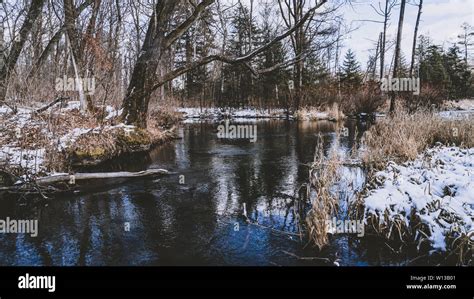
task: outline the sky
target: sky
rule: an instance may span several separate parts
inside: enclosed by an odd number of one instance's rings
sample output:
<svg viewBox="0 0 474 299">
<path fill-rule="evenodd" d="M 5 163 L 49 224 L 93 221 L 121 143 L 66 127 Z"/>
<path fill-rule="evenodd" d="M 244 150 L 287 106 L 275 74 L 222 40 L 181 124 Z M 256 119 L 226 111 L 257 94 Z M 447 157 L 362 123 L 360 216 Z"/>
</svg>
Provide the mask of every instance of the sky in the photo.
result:
<svg viewBox="0 0 474 299">
<path fill-rule="evenodd" d="M 457 39 L 457 35 L 461 33 L 461 25 L 465 22 L 474 26 L 474 0 L 424 0 L 418 35 L 428 35 L 434 43 L 449 48 Z M 383 21 L 383 18 L 376 13 L 371 6 L 371 4 L 377 7 L 379 3 L 384 7 L 385 0 L 350 0 L 351 4 L 345 4 L 340 8 L 348 27 L 357 28 L 348 34 L 344 42 L 344 47 L 342 50 L 342 56 L 349 48 L 354 51 L 363 69 L 365 69 L 370 53 L 375 51 L 375 47 L 379 34 L 383 29 L 383 24 L 360 20 L 370 20 Z M 418 9 L 416 5 L 420 0 L 407 0 L 407 4 L 405 10 L 405 14 L 401 49 L 408 64 L 410 61 L 414 30 Z M 387 38 L 395 41 L 400 9 L 399 5 L 393 9 L 388 29 Z M 388 50 L 386 63 L 389 64 L 393 55 L 392 51 Z M 222 0 L 227 4 L 236 4 L 239 0 Z M 249 6 L 251 0 L 240 0 L 244 5 Z M 328 0 L 328 2 L 333 2 L 338 3 L 345 0 Z M 276 1 L 283 1 L 281 0 L 265 0 L 268 1 L 275 1 L 275 7 L 278 7 Z M 256 5 L 262 0 L 253 0 Z M 307 3 L 314 3 L 315 0 L 307 0 Z M 258 11 L 258 7 L 254 10 Z"/>
<path fill-rule="evenodd" d="M 474 0 L 424 0 L 418 35 L 429 35 L 432 41 L 447 48 L 453 44 L 457 39 L 457 35 L 461 33 L 461 23 L 466 22 L 474 26 Z M 374 20 L 381 21 L 384 19 L 376 13 L 370 5 L 371 4 L 377 7 L 379 2 L 383 8 L 385 0 L 355 0 L 352 5 L 345 5 L 342 9 L 346 21 L 354 28 L 359 28 L 350 33 L 344 44 L 343 54 L 349 48 L 353 50 L 361 64 L 365 68 L 368 57 L 370 53 L 369 50 L 374 51 L 376 41 L 380 32 L 383 30 L 383 24 L 359 20 Z M 403 28 L 402 43 L 402 52 L 409 63 L 410 59 L 415 24 L 418 10 L 416 5 L 407 5 L 405 9 L 405 16 Z M 392 40 L 396 39 L 396 33 L 400 11 L 398 6 L 393 10 L 388 31 L 388 38 Z M 392 53 L 388 52 L 388 57 L 392 58 Z M 414 3 L 414 0 L 408 0 L 407 2 Z M 415 0 L 417 4 L 419 0 Z"/>
</svg>

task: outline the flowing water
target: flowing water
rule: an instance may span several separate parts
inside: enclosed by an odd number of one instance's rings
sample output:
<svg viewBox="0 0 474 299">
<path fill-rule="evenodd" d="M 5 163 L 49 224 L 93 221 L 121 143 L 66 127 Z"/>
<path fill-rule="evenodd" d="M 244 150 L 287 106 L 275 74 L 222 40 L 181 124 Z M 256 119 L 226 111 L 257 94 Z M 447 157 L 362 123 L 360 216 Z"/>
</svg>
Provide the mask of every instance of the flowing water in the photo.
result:
<svg viewBox="0 0 474 299">
<path fill-rule="evenodd" d="M 264 120 L 251 123 L 257 125 L 257 140 L 253 143 L 246 140 L 217 139 L 217 124 L 201 122 L 185 124 L 179 129 L 181 138 L 157 148 L 147 154 L 133 155 L 102 167 L 100 170 L 142 170 L 148 167 L 169 169 L 174 174 L 157 178 L 144 178 L 118 182 L 114 186 L 95 189 L 81 195 L 70 195 L 39 202 L 29 200 L 5 199 L 0 200 L 0 219 L 38 219 L 39 233 L 37 237 L 23 234 L 0 234 L 0 265 L 334 265 L 335 261 L 341 265 L 382 265 L 403 263 L 406 257 L 392 254 L 382 241 L 371 237 L 359 238 L 355 235 L 341 234 L 331 236 L 329 245 L 320 251 L 309 244 L 305 234 L 300 237 L 293 207 L 296 191 L 308 178 L 308 168 L 304 164 L 312 161 L 315 147 L 320 133 L 326 151 L 335 146 L 342 152 L 349 153 L 355 141 L 366 128 L 366 124 L 350 120 L 343 124 L 324 121 L 310 122 L 292 122 L 281 120 Z M 364 172 L 358 168 L 345 168 L 342 181 L 338 184 L 342 208 L 346 207 L 346 201 L 364 182 Z M 343 126 L 348 127 L 348 134 L 341 135 L 338 143 L 336 132 Z"/>
</svg>

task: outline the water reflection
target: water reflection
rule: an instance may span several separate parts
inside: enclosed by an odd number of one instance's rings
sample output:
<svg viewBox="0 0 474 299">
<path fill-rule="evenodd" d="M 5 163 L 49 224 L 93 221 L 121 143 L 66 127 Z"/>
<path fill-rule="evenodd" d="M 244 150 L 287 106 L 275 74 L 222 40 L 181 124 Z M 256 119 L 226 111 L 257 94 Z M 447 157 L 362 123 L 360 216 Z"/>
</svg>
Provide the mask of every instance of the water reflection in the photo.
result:
<svg viewBox="0 0 474 299">
<path fill-rule="evenodd" d="M 325 152 L 337 144 L 342 152 L 349 154 L 357 135 L 364 131 L 366 125 L 350 121 L 344 124 L 349 129 L 347 136 L 341 136 L 338 144 L 335 132 L 343 126 L 332 122 L 309 122 L 259 121 L 257 142 L 251 143 L 245 140 L 224 140 L 216 138 L 216 124 L 208 123 L 185 124 L 180 130 L 181 139 L 162 146 L 146 155 L 135 155 L 101 168 L 107 170 L 138 170 L 147 167 L 156 167 L 169 169 L 177 174 L 157 179 L 139 179 L 86 195 L 57 198 L 45 204 L 35 204 L 31 201 L 21 206 L 14 200 L 2 200 L 0 204 L 0 218 L 39 218 L 39 236 L 35 238 L 21 235 L 0 235 L 0 264 L 5 265 L 326 265 L 339 258 L 342 265 L 361 265 L 387 263 L 383 258 L 372 256 L 366 246 L 360 245 L 361 241 L 350 236 L 336 236 L 326 249 L 319 253 L 298 236 L 298 226 L 293 209 L 295 191 L 307 179 L 308 169 L 303 164 L 312 161 L 318 133 L 322 135 Z M 353 190 L 363 182 L 365 174 L 359 169 L 346 169 L 340 183 L 341 198 L 348 198 Z M 301 260 L 290 254 L 301 256 L 329 257 L 329 262 L 322 260 Z M 247 223 L 243 213 L 244 202 L 247 216 L 257 225 Z M 185 183 L 179 184 L 180 175 L 184 175 Z M 124 229 L 129 224 L 130 231 Z"/>
</svg>

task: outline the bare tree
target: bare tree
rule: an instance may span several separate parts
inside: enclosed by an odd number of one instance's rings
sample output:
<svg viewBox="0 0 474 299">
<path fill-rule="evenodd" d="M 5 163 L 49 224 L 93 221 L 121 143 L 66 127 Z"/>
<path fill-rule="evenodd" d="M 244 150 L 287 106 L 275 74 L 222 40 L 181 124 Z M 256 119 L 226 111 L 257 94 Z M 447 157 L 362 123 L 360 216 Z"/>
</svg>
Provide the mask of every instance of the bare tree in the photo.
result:
<svg viewBox="0 0 474 299">
<path fill-rule="evenodd" d="M 188 18 L 173 29 L 169 30 L 170 24 L 177 5 L 176 1 L 159 1 L 156 5 L 149 23 L 145 39 L 139 56 L 134 68 L 123 104 L 123 112 L 122 117 L 126 124 L 135 125 L 140 128 L 145 128 L 150 98 L 151 93 L 159 87 L 179 76 L 197 67 L 216 61 L 232 64 L 241 63 L 250 69 L 255 76 L 295 62 L 291 61 L 263 70 L 255 70 L 248 62 L 277 42 L 291 35 L 305 24 L 314 14 L 317 8 L 321 7 L 327 0 L 320 1 L 305 13 L 297 23 L 268 43 L 252 50 L 240 57 L 227 56 L 223 54 L 212 54 L 201 58 L 181 67 L 171 70 L 164 74 L 156 74 L 157 67 L 171 46 L 199 19 L 202 12 L 215 1 L 213 0 L 203 0 L 198 5 L 193 4 L 194 10 Z"/>
<path fill-rule="evenodd" d="M 411 61 L 409 73 L 410 77 L 414 76 L 413 75 L 414 64 L 415 58 L 416 45 L 418 29 L 421 15 L 422 11 L 423 0 L 419 0 L 418 8 L 418 12 L 415 26 L 414 33 L 413 43 L 412 50 Z"/>
<path fill-rule="evenodd" d="M 393 76 L 394 78 L 398 77 L 398 72 L 400 60 L 400 55 L 401 41 L 403 29 L 404 15 L 406 0 L 401 0 L 400 13 L 398 25 L 397 37 L 396 42 L 395 48 L 394 59 Z M 392 114 L 395 110 L 395 107 L 396 93 L 392 91 L 390 105 L 390 110 L 389 110 Z"/>
<path fill-rule="evenodd" d="M 380 78 L 383 78 L 384 74 L 385 60 L 385 55 L 387 48 L 386 46 L 387 32 L 388 23 L 390 19 L 393 8 L 395 7 L 397 3 L 396 0 L 385 0 L 385 5 L 383 9 L 380 2 L 379 2 L 377 7 L 371 4 L 372 7 L 377 14 L 383 17 L 383 22 L 382 41 L 380 51 Z"/>
<path fill-rule="evenodd" d="M 467 65 L 468 63 L 468 48 L 473 45 L 474 45 L 473 40 L 474 34 L 474 30 L 473 26 L 472 26 L 467 23 L 463 23 L 461 27 L 463 31 L 462 34 L 458 35 L 458 38 L 461 40 L 457 43 L 461 45 L 462 45 L 464 49 L 464 56 L 465 54 L 464 60 Z"/>
<path fill-rule="evenodd" d="M 79 9 L 75 8 L 73 0 L 64 0 L 64 23 L 71 54 L 71 59 L 73 63 L 76 79 L 77 82 L 81 82 L 80 78 L 88 76 L 88 69 L 84 66 L 88 65 L 86 56 L 84 55 L 86 48 L 88 37 L 92 36 L 92 35 L 95 30 L 97 16 L 101 2 L 100 0 L 94 0 L 90 19 L 86 28 L 85 34 L 82 34 L 81 30 L 76 26 L 76 21 L 77 17 L 76 13 Z M 94 108 L 90 94 L 84 94 L 83 89 L 80 87 L 78 88 L 81 101 L 81 109 L 84 113 L 86 109 L 93 112 Z"/>
<path fill-rule="evenodd" d="M 28 80 L 32 78 L 45 62 L 51 53 L 53 49 L 55 44 L 59 42 L 64 33 L 66 28 L 66 24 L 64 22 L 51 38 L 38 57 L 34 62 L 32 67 L 29 73 L 27 78 Z M 82 4 L 78 6 L 74 14 L 76 16 L 80 15 L 94 0 L 85 0 Z"/>
</svg>

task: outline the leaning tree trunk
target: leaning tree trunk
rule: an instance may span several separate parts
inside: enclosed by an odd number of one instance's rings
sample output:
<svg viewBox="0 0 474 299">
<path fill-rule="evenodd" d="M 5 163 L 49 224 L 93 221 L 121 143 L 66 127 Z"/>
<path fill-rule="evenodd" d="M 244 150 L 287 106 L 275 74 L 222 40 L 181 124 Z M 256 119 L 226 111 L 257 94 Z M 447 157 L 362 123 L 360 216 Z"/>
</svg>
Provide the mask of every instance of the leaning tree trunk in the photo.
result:
<svg viewBox="0 0 474 299">
<path fill-rule="evenodd" d="M 295 24 L 288 30 L 274 38 L 273 40 L 242 56 L 238 57 L 219 55 L 214 54 L 206 56 L 185 66 L 174 69 L 161 76 L 156 74 L 157 68 L 166 57 L 172 46 L 196 21 L 204 10 L 212 4 L 215 0 L 202 0 L 198 5 L 194 6 L 194 11 L 187 19 L 169 33 L 169 24 L 173 18 L 173 12 L 179 2 L 175 1 L 159 1 L 150 20 L 144 42 L 134 68 L 132 74 L 122 106 L 123 110 L 121 117 L 124 122 L 129 125 L 134 125 L 140 128 L 146 128 L 146 124 L 148 109 L 151 93 L 157 88 L 179 76 L 196 68 L 217 60 L 232 64 L 245 63 L 271 47 L 271 46 L 294 33 L 298 29 L 313 15 L 316 10 L 327 2 L 327 0 L 322 0 L 306 12 L 299 22 Z M 273 70 L 264 70 L 258 71 L 253 69 L 250 64 L 246 65 L 259 75 Z M 276 66 L 281 68 L 281 64 Z"/>
<path fill-rule="evenodd" d="M 124 122 L 129 125 L 134 125 L 140 128 L 146 128 L 146 122 L 148 110 L 148 106 L 151 94 L 148 91 L 151 87 L 153 83 L 152 81 L 155 76 L 155 72 L 158 65 L 158 61 L 150 58 L 155 55 L 150 55 L 150 53 L 143 53 L 138 59 L 134 68 L 129 84 L 123 104 L 123 112 L 122 117 Z"/>
<path fill-rule="evenodd" d="M 148 25 L 146 36 L 138 58 L 133 70 L 124 100 L 122 106 L 123 112 L 121 117 L 126 124 L 136 126 L 139 128 L 146 128 L 148 109 L 152 88 L 157 79 L 156 71 L 164 55 L 165 43 L 165 32 L 172 13 L 176 5 L 176 1 L 159 1 Z"/>
<path fill-rule="evenodd" d="M 14 68 L 25 43 L 28 36 L 32 28 L 34 23 L 41 12 L 43 6 L 44 0 L 31 1 L 31 3 L 27 15 L 23 24 L 19 32 L 19 36 L 12 41 L 12 45 L 10 50 L 8 56 L 3 64 L 0 64 L 0 103 L 4 102 L 5 100 L 7 90 L 8 82 L 10 78 L 10 75 Z M 2 28 L 2 35 L 3 33 L 3 24 L 1 24 Z"/>
<path fill-rule="evenodd" d="M 88 75 L 85 66 L 87 63 L 87 58 L 85 54 L 87 40 L 84 38 L 80 39 L 81 32 L 76 27 L 76 20 L 78 17 L 77 12 L 80 12 L 80 8 L 75 8 L 73 0 L 64 0 L 65 20 L 65 29 L 69 43 L 74 69 L 76 80 L 76 84 L 78 84 L 81 106 L 81 110 L 84 114 L 87 110 L 95 113 L 95 110 L 92 99 L 91 94 L 85 94 L 81 81 Z M 87 27 L 86 34 L 90 37 L 94 28 L 100 4 L 100 1 L 95 1 L 93 7 L 92 14 Z"/>
<path fill-rule="evenodd" d="M 3 73 L 3 71 L 5 67 L 5 58 L 4 39 L 4 30 L 3 23 L 4 22 L 0 23 L 0 73 Z M 6 86 L 4 80 L 0 80 L 0 95 L 2 95 L 6 94 Z M 1 99 L 5 97 L 6 96 L 2 96 L 4 97 L 0 98 L 0 104 L 2 101 Z"/>
<path fill-rule="evenodd" d="M 393 78 L 397 78 L 398 76 L 399 61 L 401 44 L 402 33 L 403 29 L 404 13 L 405 8 L 406 0 L 401 0 L 400 15 L 399 19 L 397 37 L 395 51 L 394 59 Z M 395 109 L 396 92 L 392 91 L 390 105 L 390 113 L 394 113 Z"/>
</svg>

